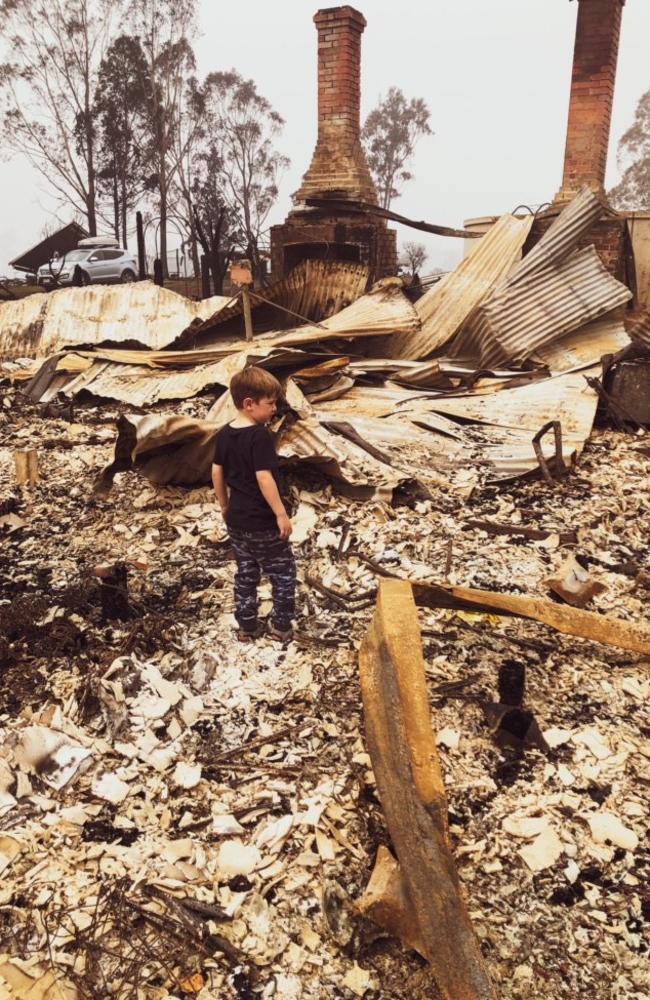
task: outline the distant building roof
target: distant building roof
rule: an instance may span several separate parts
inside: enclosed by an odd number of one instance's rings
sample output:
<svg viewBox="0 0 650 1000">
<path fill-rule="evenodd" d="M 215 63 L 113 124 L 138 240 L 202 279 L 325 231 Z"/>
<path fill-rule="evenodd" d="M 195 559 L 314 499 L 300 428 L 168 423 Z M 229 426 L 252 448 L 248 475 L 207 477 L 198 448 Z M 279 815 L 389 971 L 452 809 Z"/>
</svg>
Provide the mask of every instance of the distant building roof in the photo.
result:
<svg viewBox="0 0 650 1000">
<path fill-rule="evenodd" d="M 38 268 L 50 261 L 57 250 L 60 254 L 66 253 L 76 248 L 79 240 L 88 237 L 88 233 L 82 226 L 75 222 L 71 222 L 10 262 L 11 266 L 18 270 L 28 272 L 36 272 Z"/>
</svg>

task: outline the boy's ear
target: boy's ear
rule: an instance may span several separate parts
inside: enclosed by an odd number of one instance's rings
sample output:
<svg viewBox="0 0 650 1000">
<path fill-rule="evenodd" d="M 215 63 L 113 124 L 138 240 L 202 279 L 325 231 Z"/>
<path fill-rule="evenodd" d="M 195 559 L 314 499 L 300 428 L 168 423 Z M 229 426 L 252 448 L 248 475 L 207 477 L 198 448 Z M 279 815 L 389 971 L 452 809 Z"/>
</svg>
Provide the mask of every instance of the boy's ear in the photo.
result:
<svg viewBox="0 0 650 1000">
<path fill-rule="evenodd" d="M 243 401 L 242 408 L 243 410 L 249 409 L 254 404 L 254 400 L 250 397 L 245 397 Z"/>
</svg>

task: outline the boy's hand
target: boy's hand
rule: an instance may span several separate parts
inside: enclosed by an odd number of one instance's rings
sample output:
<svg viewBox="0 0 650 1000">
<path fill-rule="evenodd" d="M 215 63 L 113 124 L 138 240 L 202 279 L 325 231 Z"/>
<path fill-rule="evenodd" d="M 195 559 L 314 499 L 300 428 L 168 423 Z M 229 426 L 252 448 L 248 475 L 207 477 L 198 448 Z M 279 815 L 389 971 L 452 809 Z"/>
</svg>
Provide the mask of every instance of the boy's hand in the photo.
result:
<svg viewBox="0 0 650 1000">
<path fill-rule="evenodd" d="M 287 540 L 292 532 L 292 525 L 290 520 L 285 511 L 282 514 L 278 514 L 276 518 L 277 524 L 281 540 Z"/>
</svg>

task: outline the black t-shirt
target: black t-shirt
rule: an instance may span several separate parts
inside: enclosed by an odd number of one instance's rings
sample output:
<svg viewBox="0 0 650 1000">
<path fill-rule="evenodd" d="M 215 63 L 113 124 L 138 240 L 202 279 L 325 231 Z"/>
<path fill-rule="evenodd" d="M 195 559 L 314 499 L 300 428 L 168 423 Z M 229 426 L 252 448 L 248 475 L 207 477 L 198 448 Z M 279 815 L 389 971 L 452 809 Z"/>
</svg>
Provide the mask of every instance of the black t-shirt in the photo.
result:
<svg viewBox="0 0 650 1000">
<path fill-rule="evenodd" d="M 277 527 L 276 517 L 261 492 L 256 477 L 256 472 L 266 470 L 271 472 L 280 492 L 279 464 L 271 435 L 264 425 L 258 424 L 235 429 L 228 424 L 217 433 L 213 463 L 223 468 L 225 480 L 230 491 L 227 519 L 227 526 L 245 531 L 267 530 Z"/>
</svg>

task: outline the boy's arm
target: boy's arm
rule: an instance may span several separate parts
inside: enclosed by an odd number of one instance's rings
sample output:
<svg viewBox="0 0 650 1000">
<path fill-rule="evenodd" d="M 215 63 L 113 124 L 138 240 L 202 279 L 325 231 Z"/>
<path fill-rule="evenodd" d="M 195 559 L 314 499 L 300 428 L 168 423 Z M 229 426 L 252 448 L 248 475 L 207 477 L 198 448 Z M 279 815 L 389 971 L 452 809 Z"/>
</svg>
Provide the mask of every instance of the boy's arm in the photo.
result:
<svg viewBox="0 0 650 1000">
<path fill-rule="evenodd" d="M 292 525 L 285 508 L 272 472 L 268 470 L 258 470 L 255 474 L 260 489 L 266 501 L 271 508 L 276 518 L 280 535 L 283 540 L 287 540 L 292 532 Z"/>
<path fill-rule="evenodd" d="M 225 519 L 227 513 L 229 497 L 222 466 L 213 463 L 212 468 L 212 481 L 216 498 L 220 506 L 222 515 Z"/>
</svg>

